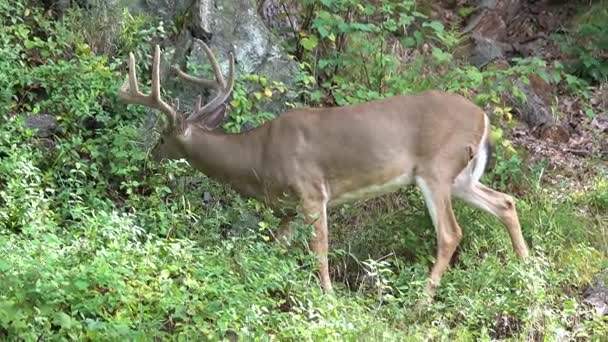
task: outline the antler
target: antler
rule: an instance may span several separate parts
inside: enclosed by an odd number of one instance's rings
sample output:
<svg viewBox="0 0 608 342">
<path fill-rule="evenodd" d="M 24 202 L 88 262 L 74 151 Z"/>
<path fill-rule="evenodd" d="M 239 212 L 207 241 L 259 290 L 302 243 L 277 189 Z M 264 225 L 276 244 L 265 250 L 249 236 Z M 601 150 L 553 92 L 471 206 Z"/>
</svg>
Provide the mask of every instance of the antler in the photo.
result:
<svg viewBox="0 0 608 342">
<path fill-rule="evenodd" d="M 129 60 L 128 64 L 129 70 L 128 79 L 121 88 L 118 95 L 120 99 L 129 104 L 137 104 L 156 109 L 164 113 L 167 117 L 171 126 L 175 126 L 176 122 L 177 113 L 174 108 L 162 100 L 160 88 L 160 46 L 156 44 L 153 59 L 152 82 L 151 93 L 148 95 L 143 94 L 139 89 L 135 65 L 135 58 L 132 52 L 129 55 Z"/>
<path fill-rule="evenodd" d="M 225 102 L 230 95 L 233 89 L 235 76 L 234 73 L 235 66 L 234 55 L 230 52 L 230 62 L 229 67 L 228 82 L 225 81 L 223 77 L 218 63 L 213 53 L 205 43 L 199 40 L 196 41 L 201 44 L 201 45 L 205 53 L 211 62 L 214 72 L 216 80 L 209 80 L 192 76 L 182 71 L 178 68 L 174 66 L 172 68 L 182 80 L 198 85 L 203 88 L 210 88 L 216 90 L 217 92 L 216 96 L 208 103 L 201 108 L 201 98 L 199 95 L 192 113 L 186 120 L 191 122 L 195 121 L 204 116 L 212 112 Z"/>
</svg>

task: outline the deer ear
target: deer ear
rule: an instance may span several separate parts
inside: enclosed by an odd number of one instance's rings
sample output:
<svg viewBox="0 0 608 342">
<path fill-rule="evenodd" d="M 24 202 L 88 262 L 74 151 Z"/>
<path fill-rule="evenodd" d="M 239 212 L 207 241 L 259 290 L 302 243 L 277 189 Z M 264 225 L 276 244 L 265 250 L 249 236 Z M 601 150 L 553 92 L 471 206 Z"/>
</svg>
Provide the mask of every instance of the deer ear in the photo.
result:
<svg viewBox="0 0 608 342">
<path fill-rule="evenodd" d="M 227 111 L 227 106 L 224 104 L 223 103 L 204 117 L 203 121 L 203 125 L 209 129 L 215 129 L 221 124 L 222 124 L 226 117 Z"/>
</svg>

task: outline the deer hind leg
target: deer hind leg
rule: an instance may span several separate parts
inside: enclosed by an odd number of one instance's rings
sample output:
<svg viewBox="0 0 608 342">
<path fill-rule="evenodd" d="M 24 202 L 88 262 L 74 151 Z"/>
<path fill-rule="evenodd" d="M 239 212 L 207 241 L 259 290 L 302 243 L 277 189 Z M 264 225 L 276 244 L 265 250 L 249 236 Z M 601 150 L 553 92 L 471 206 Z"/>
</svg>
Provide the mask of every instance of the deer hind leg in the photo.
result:
<svg viewBox="0 0 608 342">
<path fill-rule="evenodd" d="M 438 249 L 435 263 L 431 271 L 427 288 L 428 293 L 432 298 L 436 288 L 439 284 L 442 276 L 445 272 L 449 265 L 450 260 L 458 245 L 462 237 L 462 232 L 460 227 L 457 222 L 453 212 L 451 201 L 451 189 L 449 185 L 445 185 L 439 182 L 432 182 L 420 177 L 416 177 L 416 183 L 422 192 L 437 235 Z"/>
<path fill-rule="evenodd" d="M 305 198 L 303 201 L 303 210 L 305 217 L 306 223 L 315 226 L 315 234 L 310 240 L 310 246 L 312 250 L 317 256 L 319 265 L 319 276 L 321 285 L 324 291 L 328 293 L 334 292 L 333 290 L 329 274 L 328 257 L 328 243 L 327 210 L 327 205 L 328 199 L 325 192 L 321 190 L 322 196 L 314 196 L 314 198 Z"/>
<path fill-rule="evenodd" d="M 527 246 L 522 235 L 521 228 L 515 206 L 515 201 L 511 196 L 494 190 L 485 186 L 477 181 L 473 181 L 463 186 L 461 185 L 453 188 L 455 196 L 467 202 L 473 206 L 483 210 L 497 217 L 503 224 L 509 233 L 514 250 L 517 256 L 521 258 L 526 258 L 529 254 Z"/>
</svg>

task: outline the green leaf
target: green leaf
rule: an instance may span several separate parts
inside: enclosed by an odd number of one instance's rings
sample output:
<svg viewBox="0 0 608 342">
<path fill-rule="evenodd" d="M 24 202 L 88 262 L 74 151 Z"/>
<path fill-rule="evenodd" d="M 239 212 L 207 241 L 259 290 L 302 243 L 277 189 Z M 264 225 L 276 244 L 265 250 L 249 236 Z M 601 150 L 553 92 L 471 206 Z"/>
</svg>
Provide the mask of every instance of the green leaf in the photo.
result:
<svg viewBox="0 0 608 342">
<path fill-rule="evenodd" d="M 442 63 L 445 62 L 449 61 L 451 59 L 451 55 L 438 48 L 433 48 L 432 50 L 432 54 L 435 58 L 438 61 Z"/>
<path fill-rule="evenodd" d="M 88 288 L 89 284 L 87 281 L 83 280 L 78 280 L 74 282 L 74 284 L 76 287 L 77 288 L 83 290 L 87 288 Z"/>
<path fill-rule="evenodd" d="M 24 43 L 24 47 L 27 49 L 31 49 L 35 47 L 35 45 L 34 41 L 30 40 L 25 40 Z"/>
<path fill-rule="evenodd" d="M 60 312 L 55 314 L 54 323 L 55 323 L 61 326 L 62 328 L 66 329 L 70 329 L 74 324 L 74 320 L 70 316 L 63 312 Z"/>
<path fill-rule="evenodd" d="M 463 17 L 466 17 L 475 11 L 475 7 L 460 7 L 462 8 L 458 9 L 458 14 Z"/>
<path fill-rule="evenodd" d="M 502 139 L 503 133 L 502 129 L 498 127 L 492 129 L 490 136 L 491 141 L 496 142 Z"/>
<path fill-rule="evenodd" d="M 354 23 L 350 25 L 353 29 L 365 32 L 372 32 L 375 30 L 376 26 L 372 24 Z"/>
<path fill-rule="evenodd" d="M 325 38 L 329 36 L 330 34 L 330 32 L 328 28 L 324 26 L 319 26 L 318 25 L 317 30 L 322 38 Z"/>
<path fill-rule="evenodd" d="M 399 19 L 398 23 L 400 26 L 404 26 L 406 27 L 412 24 L 413 23 L 415 18 L 413 16 L 405 14 L 406 13 L 401 13 Z"/>
<path fill-rule="evenodd" d="M 406 37 L 402 39 L 401 42 L 405 47 L 413 47 L 417 45 L 416 39 L 415 39 L 412 37 Z"/>
<path fill-rule="evenodd" d="M 317 47 L 318 44 L 318 40 L 316 36 L 308 36 L 310 37 L 303 38 L 300 43 L 305 50 L 310 51 Z"/>
<path fill-rule="evenodd" d="M 418 30 L 417 29 L 414 33 L 414 37 L 418 45 L 421 45 L 424 41 L 424 36 L 422 32 Z"/>
<path fill-rule="evenodd" d="M 438 33 L 444 32 L 444 25 L 441 23 L 437 21 L 431 21 L 433 22 L 423 24 L 423 27 L 429 27 Z"/>
<path fill-rule="evenodd" d="M 474 82 L 475 86 L 477 86 L 482 83 L 483 79 L 483 74 L 477 70 L 476 70 L 472 69 L 474 70 L 469 70 L 468 74 L 467 74 L 470 80 L 471 80 Z"/>
<path fill-rule="evenodd" d="M 0 272 L 4 272 L 8 271 L 11 267 L 11 266 L 8 262 L 4 260 L 0 260 Z"/>
</svg>

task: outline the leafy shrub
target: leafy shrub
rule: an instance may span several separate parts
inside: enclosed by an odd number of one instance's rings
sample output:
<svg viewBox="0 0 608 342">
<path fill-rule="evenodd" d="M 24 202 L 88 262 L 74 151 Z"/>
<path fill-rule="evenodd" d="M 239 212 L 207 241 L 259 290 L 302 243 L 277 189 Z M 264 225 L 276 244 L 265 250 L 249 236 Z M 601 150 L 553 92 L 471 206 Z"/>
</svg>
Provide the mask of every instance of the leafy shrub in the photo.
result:
<svg viewBox="0 0 608 342">
<path fill-rule="evenodd" d="M 306 24 L 296 34 L 297 38 L 293 47 L 296 57 L 303 61 L 324 91 L 328 93 L 337 105 L 343 105 L 376 99 L 392 94 L 424 90 L 424 83 L 404 82 L 400 74 L 404 72 L 399 58 L 390 52 L 403 50 L 422 45 L 426 42 L 432 44 L 432 54 L 440 64 L 449 61 L 452 55 L 447 52 L 457 44 L 458 38 L 456 34 L 448 30 L 439 22 L 429 20 L 427 15 L 421 12 L 415 1 L 403 1 L 383 0 L 378 3 L 363 3 L 351 0 L 327 1 L 308 0 L 299 3 L 303 13 L 310 13 L 310 17 L 303 20 Z M 419 69 L 405 72 L 414 76 Z"/>
<path fill-rule="evenodd" d="M 608 20 L 608 3 L 604 0 L 600 0 L 593 4 L 589 10 L 579 16 L 578 21 L 574 23 L 575 28 L 572 33 L 557 35 L 557 40 L 561 43 L 563 51 L 571 56 L 568 66 L 571 73 L 586 79 L 600 83 L 608 80 L 608 29 L 605 24 Z"/>
</svg>

